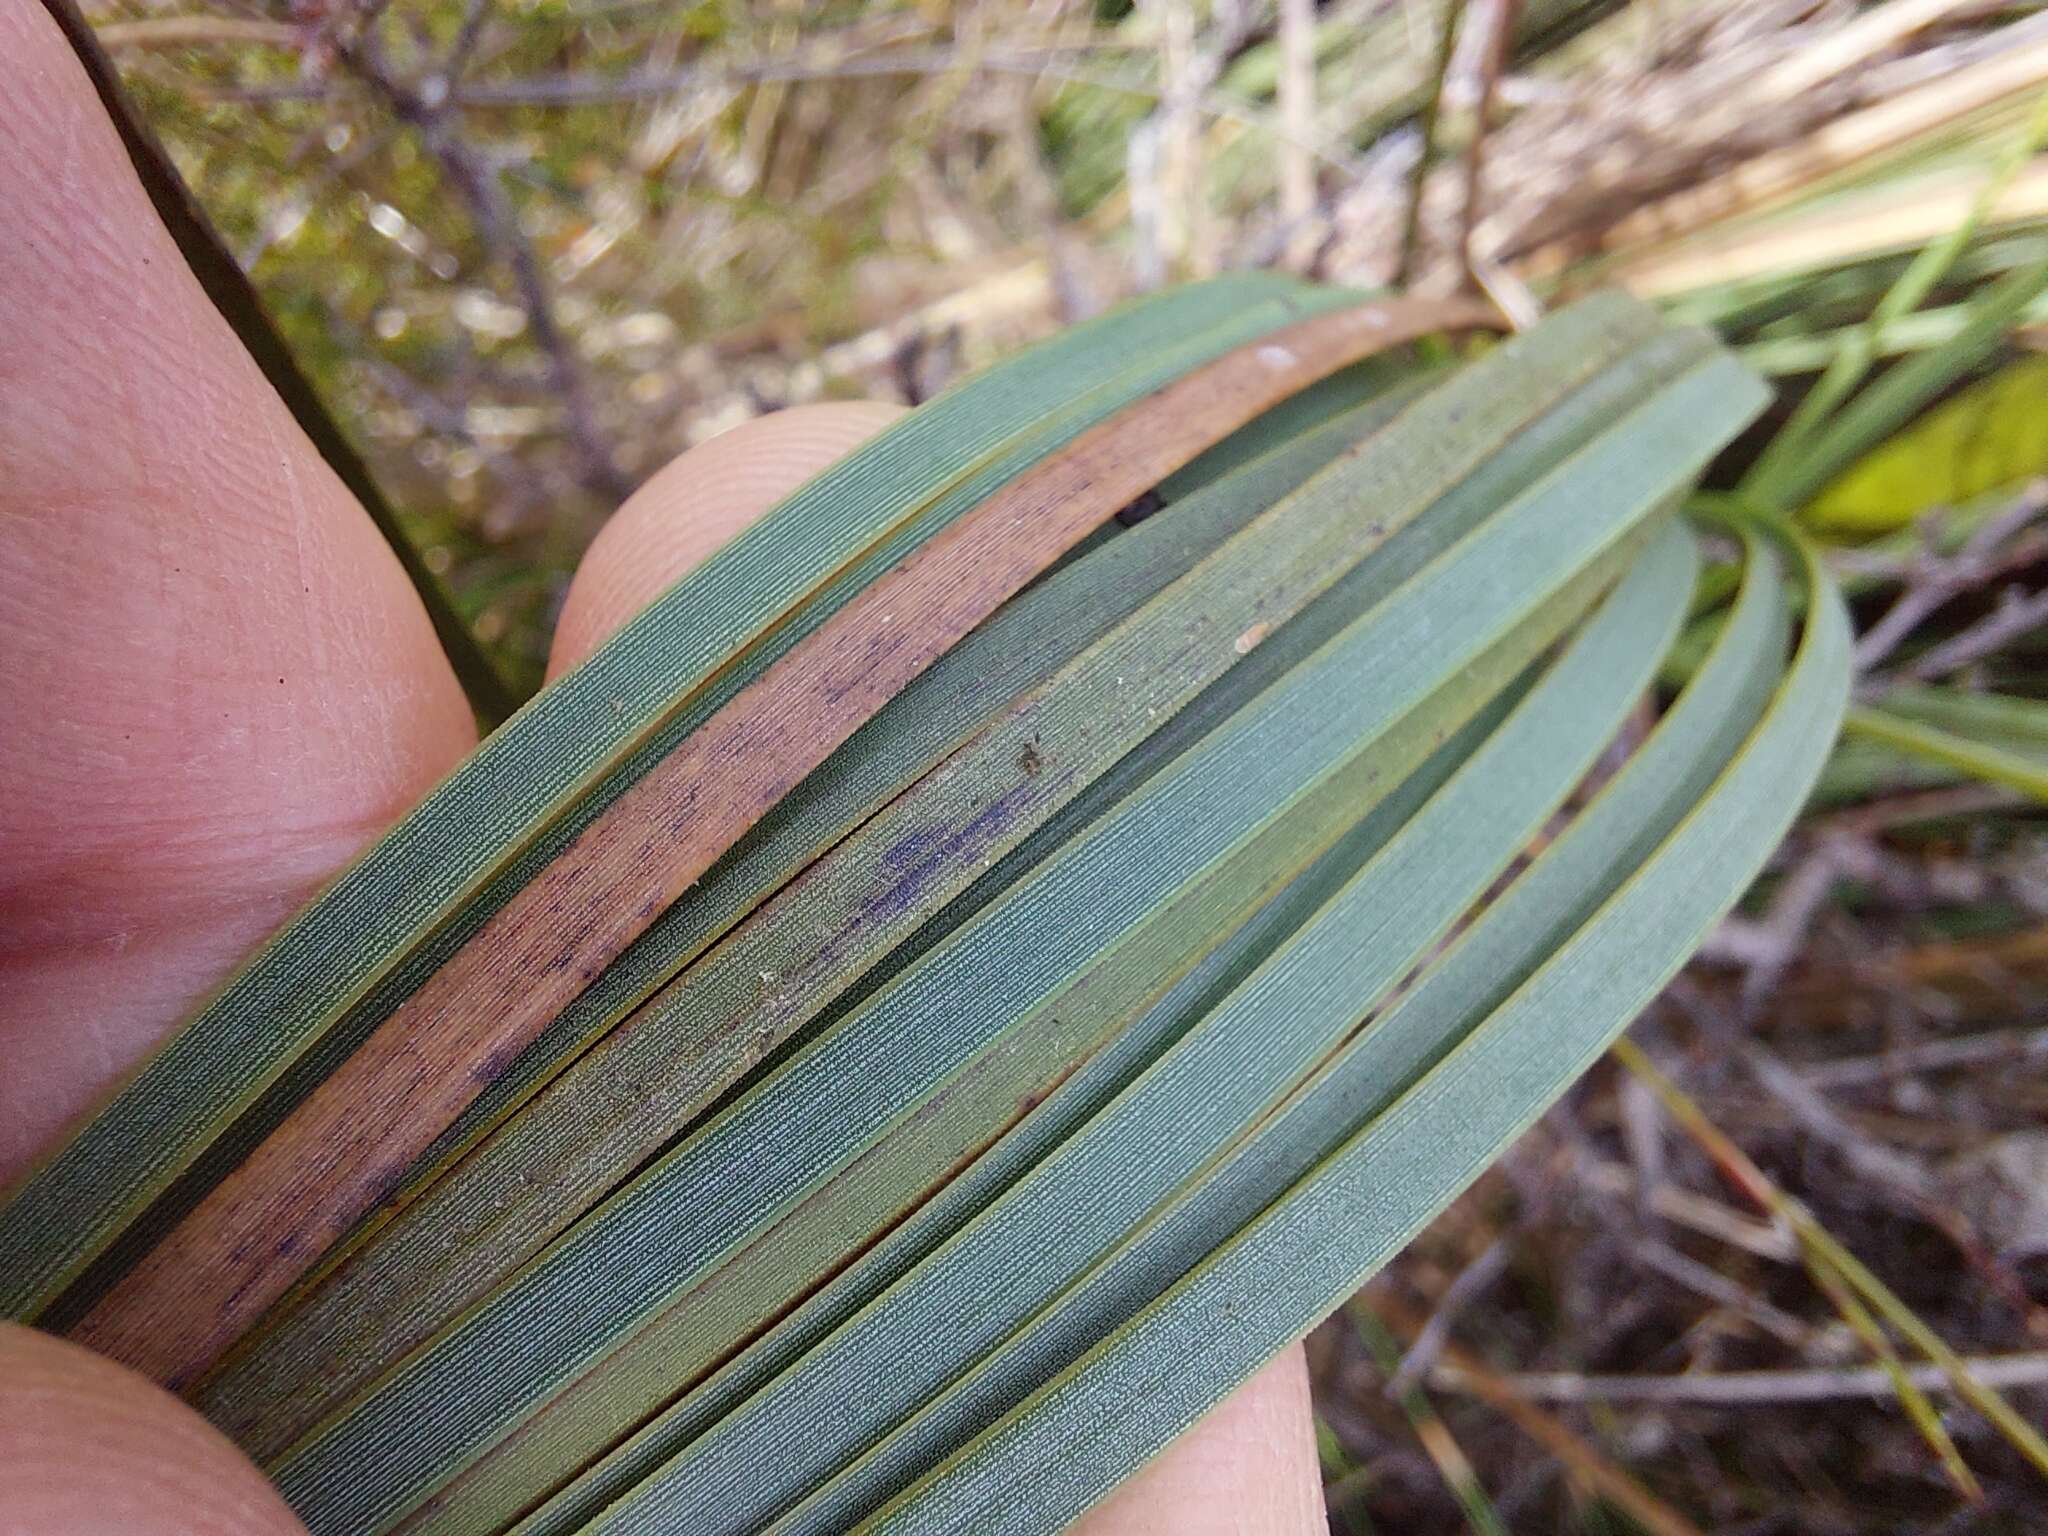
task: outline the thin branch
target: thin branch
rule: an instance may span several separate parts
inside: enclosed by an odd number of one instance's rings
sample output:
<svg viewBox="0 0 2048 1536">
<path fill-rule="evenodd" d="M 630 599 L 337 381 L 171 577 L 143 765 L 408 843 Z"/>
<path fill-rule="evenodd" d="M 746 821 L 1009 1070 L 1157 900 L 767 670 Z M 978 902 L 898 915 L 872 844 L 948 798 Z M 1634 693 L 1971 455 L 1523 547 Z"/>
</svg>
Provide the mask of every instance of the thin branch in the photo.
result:
<svg viewBox="0 0 2048 1536">
<path fill-rule="evenodd" d="M 1954 558 L 1924 557 L 1908 570 L 1909 583 L 1885 614 L 1863 634 L 1856 647 L 1855 661 L 1858 671 L 1869 671 L 1892 652 L 1928 616 L 1955 597 L 1989 580 L 2001 564 L 1992 559 L 2001 546 L 2027 526 L 2048 504 L 2048 481 L 2031 485 L 2009 507 L 1976 529 Z"/>
<path fill-rule="evenodd" d="M 1437 1374 L 1455 1370 L 1461 1391 L 1492 1406 L 1563 1464 L 1575 1482 L 1614 1505 L 1654 1536 L 1700 1536 L 1698 1527 L 1552 1416 L 1539 1409 L 1528 1396 L 1515 1390 L 1509 1381 L 1455 1345 L 1447 1344 Z M 1413 1335 L 1421 1325 L 1412 1308 L 1389 1296 L 1375 1296 L 1370 1307 L 1397 1331 Z M 1354 1311 L 1368 1306 L 1361 1296 L 1349 1304 Z"/>
<path fill-rule="evenodd" d="M 1639 1222 L 1651 1219 L 1649 1192 L 1668 1183 L 1668 1165 L 1662 1116 L 1649 1090 L 1634 1078 L 1624 1076 L 1619 1086 L 1616 1105 L 1623 1144 L 1638 1181 L 1636 1197 L 1629 1211 Z"/>
<path fill-rule="evenodd" d="M 1787 1194 L 1626 1036 L 1611 1046 L 1611 1052 L 1626 1069 L 1649 1082 L 1675 1123 L 1691 1136 L 1723 1176 L 1767 1213 L 1793 1227 L 1811 1276 L 1880 1361 L 1907 1413 L 1960 1482 L 1972 1476 L 1955 1455 L 1952 1439 L 1937 1416 L 1933 1415 L 1880 1325 L 1870 1316 L 1865 1304 L 1946 1372 L 1958 1392 L 2036 1467 L 2048 1472 L 2048 1440 L 1998 1395 L 1997 1389 L 1976 1378 L 1948 1344 L 1798 1202 Z"/>
<path fill-rule="evenodd" d="M 468 0 L 463 21 L 441 67 L 441 77 L 451 85 L 460 78 L 472 60 L 492 10 L 492 0 Z"/>
<path fill-rule="evenodd" d="M 1867 1086 L 1922 1073 L 2031 1061 L 2048 1056 L 2048 1027 L 1981 1032 L 1958 1038 L 1939 1039 L 1912 1046 L 1902 1046 L 1871 1055 L 1840 1058 L 1801 1066 L 1795 1070 L 1805 1082 L 1816 1089 L 1837 1089 Z"/>
<path fill-rule="evenodd" d="M 1955 786 L 1897 795 L 1815 817 L 1808 823 L 1812 831 L 1823 836 L 1872 837 L 1898 827 L 2015 808 L 2025 803 L 2025 796 L 2002 785 L 1968 783 Z"/>
<path fill-rule="evenodd" d="M 1686 1255 L 1661 1240 L 1631 1242 L 1628 1255 L 1644 1267 L 1697 1294 L 1743 1316 L 1790 1347 L 1807 1348 L 1814 1343 L 1818 1331 L 1800 1319 L 1747 1290 L 1716 1269 Z"/>
<path fill-rule="evenodd" d="M 1798 1262 L 1798 1248 L 1789 1226 L 1780 1221 L 1759 1221 L 1713 1199 L 1675 1185 L 1665 1184 L 1651 1188 L 1645 1201 L 1651 1215 L 1758 1257 L 1785 1264 Z M 1578 1163 L 1575 1174 L 1600 1192 L 1634 1200 L 1641 1185 L 1635 1174 L 1623 1164 L 1585 1159 Z"/>
<path fill-rule="evenodd" d="M 1315 97 L 1315 0 L 1278 0 L 1280 66 L 1277 92 L 1282 124 L 1288 136 L 1280 151 L 1280 212 L 1284 219 L 1300 221 L 1312 214 L 1316 202 L 1315 165 L 1305 145 L 1314 137 Z"/>
<path fill-rule="evenodd" d="M 1158 100 L 1162 92 L 1154 81 L 1075 63 L 1074 59 L 1127 48 L 1131 45 L 1090 41 L 1021 49 L 972 52 L 954 48 L 890 49 L 870 56 L 818 58 L 799 52 L 708 67 L 601 75 L 537 75 L 508 81 L 468 83 L 451 91 L 450 104 L 465 108 L 541 108 L 615 104 L 670 98 L 687 92 L 776 81 L 807 81 L 937 75 L 960 71 L 1031 76 Z M 202 100 L 255 105 L 313 103 L 333 99 L 338 91 L 330 82 L 300 81 L 256 86 L 194 87 L 194 95 Z M 1252 103 L 1212 88 L 1197 93 L 1193 103 L 1206 115 L 1287 144 L 1294 142 L 1284 125 Z M 1356 184 L 1365 176 L 1360 160 L 1339 141 L 1318 138 L 1301 146 L 1317 161 Z"/>
<path fill-rule="evenodd" d="M 1933 1177 L 1917 1162 L 1850 1125 L 1826 1100 L 1812 1083 L 1762 1047 L 1750 1041 L 1741 1050 L 1742 1059 L 1757 1081 L 1795 1117 L 1804 1133 L 1835 1150 L 1854 1171 L 1873 1184 L 1888 1188 L 1900 1197 L 1903 1205 L 1942 1226 L 1945 1213 L 1936 1206 Z M 1965 1235 L 1951 1230 L 1951 1239 L 1961 1241 Z"/>
<path fill-rule="evenodd" d="M 177 49 L 215 45 L 271 47 L 297 49 L 304 44 L 308 28 L 290 23 L 259 19 L 200 15 L 183 15 L 110 23 L 96 29 L 97 40 L 109 53 L 165 49 Z"/>
<path fill-rule="evenodd" d="M 1507 1536 L 1507 1528 L 1465 1451 L 1424 1393 L 1410 1384 L 1396 1393 L 1390 1376 L 1387 1394 L 1402 1407 L 1420 1444 L 1438 1470 L 1445 1486 L 1459 1505 L 1473 1536 Z M 1355 1304 L 1344 1313 L 1382 1374 L 1390 1374 L 1395 1368 L 1399 1342 L 1374 1313 L 1364 1306 Z"/>
<path fill-rule="evenodd" d="M 1941 677 L 2005 648 L 2010 643 L 2030 636 L 2048 624 L 2048 588 L 2024 598 L 2011 596 L 1993 613 L 1943 643 L 1927 651 L 1901 670 L 1903 676 L 1920 681 Z"/>
<path fill-rule="evenodd" d="M 1489 291 L 1479 276 L 1480 257 L 1475 244 L 1484 190 L 1485 153 L 1500 76 L 1506 63 L 1509 41 L 1515 29 L 1520 0 L 1492 0 L 1492 14 L 1480 58 L 1479 85 L 1472 136 L 1466 152 L 1464 201 L 1461 216 L 1459 247 L 1461 265 L 1468 287 L 1480 293 Z"/>
<path fill-rule="evenodd" d="M 1896 1384 L 1882 1367 L 1690 1373 L 1672 1376 L 1624 1375 L 1585 1375 L 1568 1372 L 1522 1373 L 1494 1378 L 1499 1386 L 1531 1400 L 1574 1403 L 1597 1401 L 1729 1405 L 1813 1402 L 1861 1398 L 1882 1399 L 1896 1395 Z M 1992 1388 L 2048 1386 L 2048 1351 L 1965 1358 L 1962 1363 L 1979 1385 Z M 1444 1363 L 1433 1369 L 1429 1384 L 1440 1390 L 1488 1398 L 1491 1390 L 1458 1363 Z M 1954 1379 L 1940 1364 L 1918 1364 L 1906 1367 L 1905 1378 L 1921 1392 L 1948 1395 L 1957 1391 Z"/>
<path fill-rule="evenodd" d="M 1466 1266 L 1445 1290 L 1430 1315 L 1392 1371 L 1385 1385 L 1386 1396 L 1397 1401 L 1413 1389 L 1437 1359 L 1460 1312 L 1479 1296 L 1485 1293 L 1505 1270 L 1512 1251 L 1513 1232 L 1497 1237 L 1474 1261 Z"/>
<path fill-rule="evenodd" d="M 591 491 L 617 503 L 633 489 L 633 482 L 618 465 L 598 421 L 584 365 L 558 321 L 551 292 L 538 255 L 520 225 L 517 212 L 494 166 L 458 132 L 448 109 L 449 95 L 445 76 L 432 75 L 433 90 L 428 95 L 398 82 L 366 40 L 339 55 L 395 116 L 415 130 L 469 210 L 480 244 L 509 269 L 523 302 L 535 344 L 547 360 L 551 387 L 560 401 L 581 467 L 581 478 Z"/>
<path fill-rule="evenodd" d="M 1844 848 L 1833 843 L 1817 847 L 1800 862 L 1773 895 L 1762 918 L 1754 925 L 1759 943 L 1750 960 L 1739 998 L 1744 1016 L 1755 1017 L 1804 946 L 1807 934 L 1844 872 Z"/>
<path fill-rule="evenodd" d="M 1069 60 L 1109 52 L 1112 45 L 1090 40 L 1020 48 L 971 51 L 952 47 L 896 48 L 865 55 L 815 46 L 758 58 L 655 71 L 627 71 L 615 76 L 566 74 L 537 76 L 505 82 L 482 82 L 464 87 L 456 96 L 461 105 L 534 107 L 603 104 L 669 98 L 686 91 L 752 84 L 946 74 L 963 68 L 996 73 L 1040 73 Z M 1134 82 L 1118 80 L 1118 88 L 1141 89 Z"/>
<path fill-rule="evenodd" d="M 523 300 L 536 344 L 549 360 L 553 384 L 559 392 L 587 483 L 594 490 L 617 501 L 629 494 L 634 484 L 618 466 L 597 421 L 585 370 L 559 323 L 537 253 L 520 228 L 517 215 L 497 175 L 475 148 L 458 137 L 436 129 L 426 132 L 427 142 L 468 202 L 485 244 L 505 256 Z"/>
<path fill-rule="evenodd" d="M 1435 156 L 1445 87 L 1454 53 L 1459 26 L 1465 11 L 1465 0 L 1446 0 L 1432 71 L 1431 83 L 1419 116 L 1420 147 L 1410 175 L 1407 204 L 1399 255 L 1392 283 L 1399 288 L 1412 280 L 1420 242 L 1424 196 L 1428 174 Z"/>
<path fill-rule="evenodd" d="M 406 372 L 367 351 L 355 361 L 373 384 L 429 431 L 458 442 L 476 454 L 517 508 L 522 510 L 542 504 L 563 487 L 560 477 L 544 477 L 527 466 L 518 456 L 488 444 L 472 429 L 467 408 L 442 399 Z"/>
<path fill-rule="evenodd" d="M 1728 1053 L 1741 1062 L 1757 1083 L 1790 1115 L 1802 1134 L 1833 1149 L 1855 1176 L 1946 1237 L 1988 1286 L 2034 1328 L 2040 1324 L 2039 1310 L 2016 1275 L 1986 1245 L 1963 1214 L 1938 1199 L 1933 1178 L 1921 1164 L 1849 1123 L 1813 1084 L 1710 1007 L 1693 1006 L 1693 1017 L 1721 1038 Z M 1835 868 L 1871 876 L 1872 851 L 1841 842 L 1834 849 Z M 1836 1267 L 1825 1263 L 1814 1270 L 1814 1279 L 1826 1288 L 1828 1280 L 1821 1270 Z M 1666 1082 L 1671 1094 L 1680 1091 Z"/>
<path fill-rule="evenodd" d="M 1760 1168 L 1688 1095 L 1656 1068 L 1638 1045 L 1624 1037 L 1610 1048 L 1615 1058 L 1654 1090 L 1674 1122 L 1690 1136 L 1723 1176 L 1763 1209 L 1787 1222 L 1795 1233 L 1809 1277 L 1890 1380 L 1904 1412 L 1961 1493 L 1972 1500 L 1981 1496 L 1981 1489 L 1937 1412 L 1913 1385 L 1894 1341 L 1871 1313 L 1881 1283 L 1861 1269 L 1803 1205 L 1783 1193 Z M 1964 1386 L 1974 1402 L 1987 1390 L 1972 1381 Z M 1852 1272 L 1870 1281 L 1868 1288 L 1850 1279 Z M 1886 1290 L 1883 1300 L 1896 1301 Z"/>
<path fill-rule="evenodd" d="M 1145 157 L 1152 154 L 1155 252 L 1143 253 L 1152 287 L 1167 268 L 1190 263 L 1198 271 L 1212 263 L 1207 248 L 1199 115 L 1210 108 L 1225 63 L 1255 33 L 1258 11 L 1244 0 L 1225 0 L 1214 6 L 1204 29 L 1198 29 L 1193 0 L 1146 0 L 1158 38 L 1158 105 L 1143 128 L 1152 137 L 1150 146 L 1133 144 L 1130 159 L 1134 167 L 1145 168 Z M 1283 144 L 1292 142 L 1284 122 L 1279 135 Z"/>
</svg>

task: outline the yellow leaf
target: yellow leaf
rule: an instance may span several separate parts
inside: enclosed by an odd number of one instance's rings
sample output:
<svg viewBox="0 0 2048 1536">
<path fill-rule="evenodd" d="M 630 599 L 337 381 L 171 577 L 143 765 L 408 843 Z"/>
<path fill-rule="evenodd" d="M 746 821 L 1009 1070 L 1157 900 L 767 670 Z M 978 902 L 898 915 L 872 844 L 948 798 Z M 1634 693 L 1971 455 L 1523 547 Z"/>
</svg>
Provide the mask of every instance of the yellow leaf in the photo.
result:
<svg viewBox="0 0 2048 1536">
<path fill-rule="evenodd" d="M 1921 420 L 1860 459 L 1821 493 L 1807 515 L 1815 526 L 1861 532 L 1881 532 L 1901 527 L 1935 507 L 1962 503 L 2048 471 L 2048 357 L 2029 357 L 2011 364 L 1928 413 Z"/>
</svg>

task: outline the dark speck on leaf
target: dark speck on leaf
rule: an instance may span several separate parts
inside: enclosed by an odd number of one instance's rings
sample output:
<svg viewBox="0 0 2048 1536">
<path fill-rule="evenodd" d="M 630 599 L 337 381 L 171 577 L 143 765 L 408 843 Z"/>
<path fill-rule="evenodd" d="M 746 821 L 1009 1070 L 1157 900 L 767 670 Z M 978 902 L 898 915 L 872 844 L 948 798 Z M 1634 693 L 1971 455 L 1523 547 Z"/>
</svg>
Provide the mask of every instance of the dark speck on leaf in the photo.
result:
<svg viewBox="0 0 2048 1536">
<path fill-rule="evenodd" d="M 1147 491 L 1115 514 L 1117 522 L 1126 527 L 1135 526 L 1163 508 L 1165 504 L 1158 491 Z"/>
</svg>

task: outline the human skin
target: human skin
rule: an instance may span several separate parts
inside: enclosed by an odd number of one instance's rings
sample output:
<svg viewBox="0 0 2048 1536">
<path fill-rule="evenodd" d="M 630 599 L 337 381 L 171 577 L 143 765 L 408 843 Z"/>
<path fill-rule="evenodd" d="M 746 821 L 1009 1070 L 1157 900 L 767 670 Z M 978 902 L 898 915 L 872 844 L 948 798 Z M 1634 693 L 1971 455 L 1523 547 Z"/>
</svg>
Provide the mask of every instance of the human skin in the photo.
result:
<svg viewBox="0 0 2048 1536">
<path fill-rule="evenodd" d="M 0 523 L 0 1160 L 0 1188 L 21 1172 L 292 910 L 453 766 L 475 741 L 472 719 L 416 597 L 381 538 L 292 421 L 190 276 L 145 196 L 77 63 L 37 0 L 0 3 Z M 30 1328 L 0 1324 L 0 1536 L 281 1535 L 303 1529 L 254 1465 L 180 1401 L 121 1366 Z M 894 406 L 843 403 L 766 416 L 681 456 L 628 500 L 591 548 L 568 593 L 550 671 L 573 664 L 675 577 L 791 489 L 895 417 Z M 1306 1536 L 1324 1531 L 1305 1370 L 1299 1348 L 1289 1350 L 1078 1525 L 1089 1536 Z"/>
</svg>

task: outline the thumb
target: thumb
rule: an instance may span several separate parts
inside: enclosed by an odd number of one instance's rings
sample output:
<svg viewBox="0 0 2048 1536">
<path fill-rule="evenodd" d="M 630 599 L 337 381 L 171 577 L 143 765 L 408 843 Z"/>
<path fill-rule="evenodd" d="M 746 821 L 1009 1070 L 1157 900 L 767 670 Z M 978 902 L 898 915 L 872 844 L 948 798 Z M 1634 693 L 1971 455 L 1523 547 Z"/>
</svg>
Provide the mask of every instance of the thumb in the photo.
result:
<svg viewBox="0 0 2048 1536">
<path fill-rule="evenodd" d="M 301 1524 L 261 1473 L 230 1441 L 184 1404 L 142 1376 L 79 1346 L 15 1324 L 0 1324 L 0 1532 L 0 1536 L 264 1536 L 304 1536 Z"/>
<path fill-rule="evenodd" d="M 1296 1343 L 1266 1367 L 1074 1526 L 1072 1536 L 1324 1536 L 1328 1527 L 1315 1448 L 1312 1406 L 1304 1350 Z"/>
<path fill-rule="evenodd" d="M 549 668 L 551 678 L 575 665 L 681 576 L 804 483 L 903 414 L 903 407 L 877 402 L 840 402 L 800 407 L 756 418 L 677 457 L 634 492 L 602 528 L 575 574 L 553 637 Z"/>
</svg>

